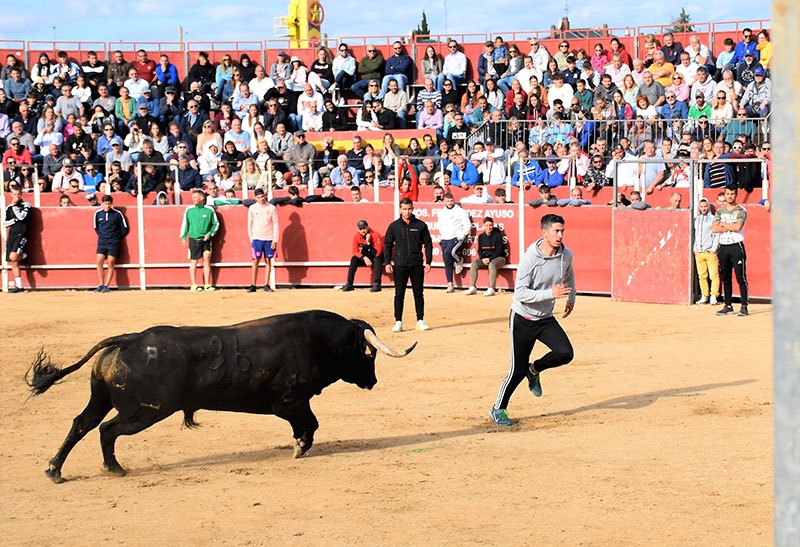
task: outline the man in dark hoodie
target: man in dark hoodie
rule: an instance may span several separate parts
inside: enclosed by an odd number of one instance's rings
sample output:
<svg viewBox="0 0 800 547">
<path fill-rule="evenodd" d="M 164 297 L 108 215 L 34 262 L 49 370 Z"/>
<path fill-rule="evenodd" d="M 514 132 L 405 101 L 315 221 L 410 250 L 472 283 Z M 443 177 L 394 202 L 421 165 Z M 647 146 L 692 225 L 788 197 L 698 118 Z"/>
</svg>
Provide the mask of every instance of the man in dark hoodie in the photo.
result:
<svg viewBox="0 0 800 547">
<path fill-rule="evenodd" d="M 511 396 L 521 381 L 527 377 L 531 391 L 537 398 L 542 395 L 540 373 L 547 369 L 565 365 L 573 359 L 573 348 L 566 334 L 553 315 L 556 299 L 567 298 L 562 318 L 568 317 L 573 310 L 576 294 L 572 252 L 563 245 L 564 219 L 559 215 L 547 214 L 541 219 L 542 237 L 528 248 L 522 257 L 518 266 L 510 320 L 512 353 L 509 373 L 503 381 L 496 402 L 489 413 L 496 425 L 505 426 L 513 425 L 507 414 L 507 406 Z M 537 339 L 550 347 L 550 352 L 529 364 L 530 355 Z"/>
<path fill-rule="evenodd" d="M 498 274 L 498 270 L 506 264 L 506 252 L 502 232 L 496 228 L 492 218 L 487 216 L 483 220 L 483 231 L 478 237 L 478 258 L 470 263 L 470 286 L 464 294 L 472 295 L 477 293 L 476 287 L 479 269 L 489 269 L 489 288 L 485 291 L 484 296 L 492 296 L 496 294 L 496 281 Z"/>
<path fill-rule="evenodd" d="M 408 197 L 399 202 L 401 215 L 389 225 L 384 240 L 384 261 L 386 273 L 394 274 L 395 293 L 394 300 L 394 314 L 396 322 L 391 331 L 398 332 L 403 330 L 402 320 L 406 287 L 410 279 L 414 296 L 417 321 L 415 329 L 423 331 L 431 329 L 424 320 L 424 274 L 430 271 L 433 253 L 431 237 L 426 223 L 413 215 L 414 204 Z"/>
</svg>

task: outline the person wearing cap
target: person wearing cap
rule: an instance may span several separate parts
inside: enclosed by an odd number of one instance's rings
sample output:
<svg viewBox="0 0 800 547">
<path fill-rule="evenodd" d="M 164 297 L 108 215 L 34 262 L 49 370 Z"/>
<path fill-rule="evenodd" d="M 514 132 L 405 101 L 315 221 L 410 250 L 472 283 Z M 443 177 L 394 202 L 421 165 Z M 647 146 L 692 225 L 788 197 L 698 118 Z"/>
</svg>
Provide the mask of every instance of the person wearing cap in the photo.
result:
<svg viewBox="0 0 800 547">
<path fill-rule="evenodd" d="M 288 154 L 288 165 L 290 170 L 296 170 L 298 167 L 297 163 L 303 160 L 307 163 L 309 163 L 313 161 L 316 155 L 316 150 L 313 144 L 307 142 L 305 132 L 301 129 L 294 132 L 294 143 L 291 147 Z"/>
<path fill-rule="evenodd" d="M 150 83 L 144 79 L 140 78 L 138 70 L 134 67 L 129 70 L 128 75 L 128 79 L 123 83 L 124 87 L 128 89 L 130 97 L 136 102 L 140 98 L 145 91 L 150 89 Z"/>
<path fill-rule="evenodd" d="M 116 261 L 120 254 L 122 240 L 129 232 L 129 227 L 125 217 L 121 212 L 113 207 L 113 198 L 109 193 L 102 197 L 102 208 L 96 211 L 93 216 L 93 226 L 98 238 L 96 253 L 96 262 L 99 285 L 93 292 L 105 293 L 109 292 L 109 286 L 114 277 Z M 107 269 L 103 268 L 107 263 Z"/>
<path fill-rule="evenodd" d="M 365 56 L 358 62 L 358 73 L 360 77 L 359 81 L 352 85 L 352 91 L 362 98 L 370 91 L 369 87 L 372 80 L 377 80 L 377 84 L 371 94 L 374 96 L 378 96 L 380 83 L 382 79 L 385 67 L 385 62 L 381 53 L 374 44 L 367 44 L 365 51 Z"/>
<path fill-rule="evenodd" d="M 258 283 L 258 275 L 259 263 L 263 259 L 265 267 L 265 284 L 263 290 L 267 292 L 273 292 L 270 284 L 271 262 L 275 255 L 280 232 L 278 215 L 275 206 L 268 202 L 266 194 L 262 188 L 256 188 L 254 194 L 256 202 L 249 207 L 247 224 L 248 236 L 251 243 L 252 271 L 252 284 L 248 287 L 247 292 L 256 292 L 256 287 Z"/>
<path fill-rule="evenodd" d="M 498 75 L 493 62 L 494 44 L 491 40 L 487 40 L 484 45 L 484 49 L 478 59 L 477 66 L 480 85 L 484 85 L 487 79 L 498 80 Z"/>
<path fill-rule="evenodd" d="M 158 100 L 157 115 L 160 125 L 164 126 L 170 122 L 179 122 L 183 111 L 183 101 L 175 86 L 167 86 L 164 90 L 164 95 Z"/>
<path fill-rule="evenodd" d="M 137 99 L 137 110 L 140 109 L 143 104 L 148 107 L 148 111 L 153 117 L 158 118 L 160 114 L 160 98 L 153 96 L 152 90 L 148 89 L 144 90 L 142 96 Z M 162 90 L 162 96 L 164 93 Z"/>
<path fill-rule="evenodd" d="M 65 158 L 62 163 L 62 168 L 53 178 L 51 189 L 53 192 L 66 193 L 74 193 L 83 192 L 83 188 L 84 184 L 82 175 L 76 170 L 73 161 L 69 158 Z"/>
<path fill-rule="evenodd" d="M 149 135 L 152 125 L 158 125 L 158 120 L 151 112 L 147 104 L 140 103 L 137 108 L 137 115 L 128 128 L 132 131 L 137 128 L 139 129 L 141 135 Z"/>
<path fill-rule="evenodd" d="M 342 289 L 343 292 L 353 291 L 356 272 L 360 265 L 372 268 L 371 285 L 370 292 L 380 292 L 384 245 L 382 235 L 370 227 L 366 220 L 359 220 L 357 224 L 357 231 L 353 238 L 351 258 L 346 282 Z"/>
<path fill-rule="evenodd" d="M 107 166 L 115 162 L 119 162 L 121 169 L 129 173 L 133 164 L 133 159 L 131 155 L 128 151 L 124 150 L 121 142 L 117 140 L 111 141 L 111 151 L 106 154 L 105 159 Z"/>
<path fill-rule="evenodd" d="M 202 189 L 195 189 L 192 193 L 192 201 L 193 205 L 185 209 L 180 231 L 180 237 L 188 248 L 190 264 L 189 271 L 191 283 L 190 291 L 212 291 L 216 289 L 211 283 L 211 265 L 212 239 L 219 227 L 218 219 L 213 207 L 206 205 L 206 196 Z M 201 288 L 196 282 L 196 272 L 198 261 L 202 259 L 203 285 Z"/>
<path fill-rule="evenodd" d="M 749 51 L 745 53 L 743 61 L 737 64 L 736 69 L 736 79 L 740 84 L 746 88 L 754 79 L 754 72 L 756 68 L 763 68 L 758 62 L 756 55 Z"/>
<path fill-rule="evenodd" d="M 290 77 L 292 68 L 289 62 L 289 58 L 284 50 L 279 50 L 276 55 L 276 61 L 270 67 L 269 75 L 272 80 L 277 83 L 278 80 L 286 80 Z"/>
<path fill-rule="evenodd" d="M 560 186 L 564 184 L 564 176 L 558 169 L 559 157 L 553 154 L 549 154 L 546 159 L 546 168 L 539 171 L 534 177 L 533 184 L 539 187 L 544 184 L 549 188 Z"/>
<path fill-rule="evenodd" d="M 694 96 L 694 104 L 689 108 L 688 119 L 698 120 L 702 115 L 710 119 L 712 112 L 712 107 L 710 103 L 706 102 L 706 98 L 704 92 L 698 91 Z"/>
</svg>

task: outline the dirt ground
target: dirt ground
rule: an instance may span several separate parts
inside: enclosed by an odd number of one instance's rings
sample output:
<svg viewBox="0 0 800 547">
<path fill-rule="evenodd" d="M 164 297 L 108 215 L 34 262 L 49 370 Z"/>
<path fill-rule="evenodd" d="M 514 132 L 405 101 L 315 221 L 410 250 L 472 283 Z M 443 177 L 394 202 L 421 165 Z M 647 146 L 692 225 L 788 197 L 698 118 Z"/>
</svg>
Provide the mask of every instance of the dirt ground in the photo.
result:
<svg viewBox="0 0 800 547">
<path fill-rule="evenodd" d="M 6 347 L 0 365 L 0 480 L 4 545 L 584 545 L 613 546 L 674 545 L 755 546 L 772 544 L 772 307 L 753 304 L 750 318 L 715 317 L 711 307 L 626 304 L 599 297 L 579 297 L 573 315 L 562 322 L 576 349 L 573 364 L 543 373 L 544 396 L 536 400 L 522 383 L 508 409 L 514 426 L 496 428 L 487 416 L 508 367 L 508 292 L 491 298 L 426 290 L 428 332 L 390 333 L 393 291 L 340 293 L 329 289 L 281 290 L 273 294 L 226 290 L 208 294 L 183 291 L 115 292 L 103 295 L 86 292 L 38 292 L 3 296 L 0 318 Z M 391 346 L 406 347 L 418 339 L 419 347 L 406 359 L 377 358 L 378 385 L 370 392 L 339 382 L 311 401 L 320 424 L 313 449 L 303 459 L 292 459 L 291 428 L 277 417 L 199 411 L 197 430 L 182 429 L 179 414 L 135 436 L 119 438 L 116 455 L 129 474 L 123 479 L 103 472 L 97 429 L 77 445 L 63 467 L 64 484 L 55 485 L 42 473 L 89 397 L 88 364 L 40 397 L 30 398 L 22 376 L 42 345 L 61 366 L 73 363 L 101 338 L 160 324 L 227 324 L 271 314 L 318 307 L 367 320 Z M 414 324 L 410 290 L 406 306 L 406 324 Z"/>
</svg>

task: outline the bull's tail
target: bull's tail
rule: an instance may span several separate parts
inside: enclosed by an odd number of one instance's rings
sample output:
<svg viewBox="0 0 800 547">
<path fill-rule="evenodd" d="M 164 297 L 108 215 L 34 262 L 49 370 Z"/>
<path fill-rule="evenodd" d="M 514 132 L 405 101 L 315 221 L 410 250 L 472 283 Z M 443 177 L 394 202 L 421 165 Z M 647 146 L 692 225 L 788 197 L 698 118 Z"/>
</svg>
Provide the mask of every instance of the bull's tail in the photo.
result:
<svg viewBox="0 0 800 547">
<path fill-rule="evenodd" d="M 61 379 L 82 367 L 88 361 L 99 351 L 105 348 L 117 345 L 127 339 L 132 335 L 126 334 L 105 339 L 97 344 L 80 360 L 76 363 L 63 369 L 51 363 L 49 355 L 45 353 L 43 349 L 39 350 L 32 364 L 26 373 L 25 378 L 26 383 L 31 389 L 33 395 L 38 395 L 43 393 Z"/>
</svg>

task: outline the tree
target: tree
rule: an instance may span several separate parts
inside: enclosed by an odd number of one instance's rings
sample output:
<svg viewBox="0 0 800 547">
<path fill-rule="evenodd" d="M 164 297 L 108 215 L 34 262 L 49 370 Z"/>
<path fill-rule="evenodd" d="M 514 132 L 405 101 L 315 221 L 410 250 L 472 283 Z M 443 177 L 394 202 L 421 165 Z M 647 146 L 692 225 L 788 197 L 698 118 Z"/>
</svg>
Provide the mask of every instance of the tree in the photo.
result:
<svg viewBox="0 0 800 547">
<path fill-rule="evenodd" d="M 424 10 L 422 12 L 422 17 L 420 25 L 412 32 L 413 35 L 421 37 L 426 38 L 430 36 L 430 30 L 428 26 L 426 14 Z"/>
<path fill-rule="evenodd" d="M 689 24 L 691 22 L 691 18 L 689 14 L 685 11 L 685 8 L 681 8 L 680 14 L 675 18 L 673 18 L 671 22 L 673 26 L 665 30 L 665 32 L 679 33 L 690 32 L 694 31 L 693 25 Z"/>
</svg>

